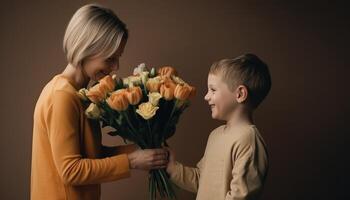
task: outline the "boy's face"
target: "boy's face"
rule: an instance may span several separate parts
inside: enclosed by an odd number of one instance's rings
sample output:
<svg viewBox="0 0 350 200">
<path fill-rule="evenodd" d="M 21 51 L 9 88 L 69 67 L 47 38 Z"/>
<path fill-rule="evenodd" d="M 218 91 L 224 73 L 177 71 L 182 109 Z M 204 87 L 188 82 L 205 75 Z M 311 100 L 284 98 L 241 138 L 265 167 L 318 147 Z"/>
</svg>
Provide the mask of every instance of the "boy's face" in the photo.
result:
<svg viewBox="0 0 350 200">
<path fill-rule="evenodd" d="M 208 91 L 204 98 L 207 101 L 211 108 L 212 114 L 212 118 L 215 119 L 228 121 L 230 119 L 230 115 L 232 114 L 234 109 L 237 105 L 235 92 L 233 92 L 228 88 L 227 84 L 223 82 L 219 72 L 217 75 L 213 74 L 209 74 L 208 77 Z"/>
</svg>

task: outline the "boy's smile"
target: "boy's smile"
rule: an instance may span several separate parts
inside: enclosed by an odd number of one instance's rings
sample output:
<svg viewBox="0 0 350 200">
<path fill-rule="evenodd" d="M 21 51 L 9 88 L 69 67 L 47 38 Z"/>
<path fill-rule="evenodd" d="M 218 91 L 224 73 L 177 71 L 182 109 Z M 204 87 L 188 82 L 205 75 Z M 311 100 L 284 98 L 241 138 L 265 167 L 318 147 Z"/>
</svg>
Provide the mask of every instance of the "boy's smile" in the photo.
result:
<svg viewBox="0 0 350 200">
<path fill-rule="evenodd" d="M 230 90 L 227 85 L 227 84 L 223 82 L 221 77 L 218 73 L 218 75 L 214 74 L 209 74 L 208 77 L 208 91 L 204 98 L 208 103 L 211 109 L 212 113 L 212 118 L 226 121 L 229 120 L 231 114 L 235 107 L 237 103 L 235 99 L 235 93 L 231 91 Z"/>
</svg>

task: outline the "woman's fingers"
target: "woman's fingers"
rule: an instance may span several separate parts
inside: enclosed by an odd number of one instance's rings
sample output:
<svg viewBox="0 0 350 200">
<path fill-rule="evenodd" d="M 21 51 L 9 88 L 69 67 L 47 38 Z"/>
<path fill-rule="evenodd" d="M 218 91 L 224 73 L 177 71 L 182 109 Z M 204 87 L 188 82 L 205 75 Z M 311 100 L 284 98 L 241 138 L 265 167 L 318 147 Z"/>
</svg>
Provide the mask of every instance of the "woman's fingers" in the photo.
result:
<svg viewBox="0 0 350 200">
<path fill-rule="evenodd" d="M 137 150 L 132 153 L 128 155 L 131 165 L 132 168 L 142 169 L 146 170 L 153 169 L 158 169 L 165 168 L 168 164 L 168 154 L 166 150 L 162 149 L 147 149 L 145 150 Z"/>
<path fill-rule="evenodd" d="M 167 155 L 165 154 L 159 154 L 154 156 L 153 157 L 153 161 L 163 160 L 167 160 Z"/>
<path fill-rule="evenodd" d="M 151 169 L 160 169 L 168 167 L 167 166 L 167 161 L 157 161 L 156 163 L 155 161 L 151 167 Z"/>
<path fill-rule="evenodd" d="M 151 169 L 159 169 L 164 168 L 166 167 L 168 162 L 167 156 L 167 151 L 165 151 L 162 149 L 156 149 L 155 152 L 156 153 L 152 156 L 150 165 Z"/>
<path fill-rule="evenodd" d="M 154 155 L 167 155 L 167 151 L 164 149 L 154 149 L 150 150 L 153 151 Z"/>
</svg>

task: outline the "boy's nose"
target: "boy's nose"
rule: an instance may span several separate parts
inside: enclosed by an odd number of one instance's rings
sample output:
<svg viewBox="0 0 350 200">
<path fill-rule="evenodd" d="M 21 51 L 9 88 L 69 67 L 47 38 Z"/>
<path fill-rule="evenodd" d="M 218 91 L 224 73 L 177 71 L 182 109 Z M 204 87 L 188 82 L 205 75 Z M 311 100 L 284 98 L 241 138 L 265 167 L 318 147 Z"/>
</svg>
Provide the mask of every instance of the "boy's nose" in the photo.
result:
<svg viewBox="0 0 350 200">
<path fill-rule="evenodd" d="M 209 94 L 207 93 L 204 97 L 205 100 L 208 101 L 209 101 Z"/>
</svg>

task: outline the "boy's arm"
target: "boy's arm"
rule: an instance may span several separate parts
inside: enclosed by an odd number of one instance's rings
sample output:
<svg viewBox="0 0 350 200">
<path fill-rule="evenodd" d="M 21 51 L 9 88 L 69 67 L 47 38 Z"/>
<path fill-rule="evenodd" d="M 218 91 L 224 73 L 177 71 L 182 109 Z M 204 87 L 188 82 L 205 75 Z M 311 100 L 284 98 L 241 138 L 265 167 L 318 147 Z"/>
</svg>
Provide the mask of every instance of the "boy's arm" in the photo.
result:
<svg viewBox="0 0 350 200">
<path fill-rule="evenodd" d="M 200 173 L 201 170 L 203 166 L 203 161 L 202 163 L 203 158 L 198 162 L 197 167 L 193 168 L 185 166 L 175 160 L 175 155 L 173 151 L 169 148 L 167 148 L 169 155 L 169 160 L 168 165 L 166 170 L 170 177 L 171 181 L 175 183 L 178 186 L 189 191 L 193 192 L 197 192 L 198 188 Z"/>
<path fill-rule="evenodd" d="M 198 190 L 199 181 L 200 173 L 202 166 L 202 162 L 203 158 L 197 163 L 197 167 L 188 167 L 178 162 L 175 162 L 175 165 L 170 176 L 171 181 L 175 183 L 178 186 L 188 191 L 196 193 Z"/>
<path fill-rule="evenodd" d="M 259 195 L 262 189 L 265 176 L 265 163 L 267 163 L 266 157 L 264 156 L 259 157 L 260 154 L 258 152 L 255 145 L 247 143 L 245 144 L 241 144 L 237 150 L 236 156 L 232 157 L 234 165 L 232 171 L 232 179 L 230 185 L 230 190 L 227 192 L 225 200 L 245 200 L 255 198 Z"/>
</svg>

